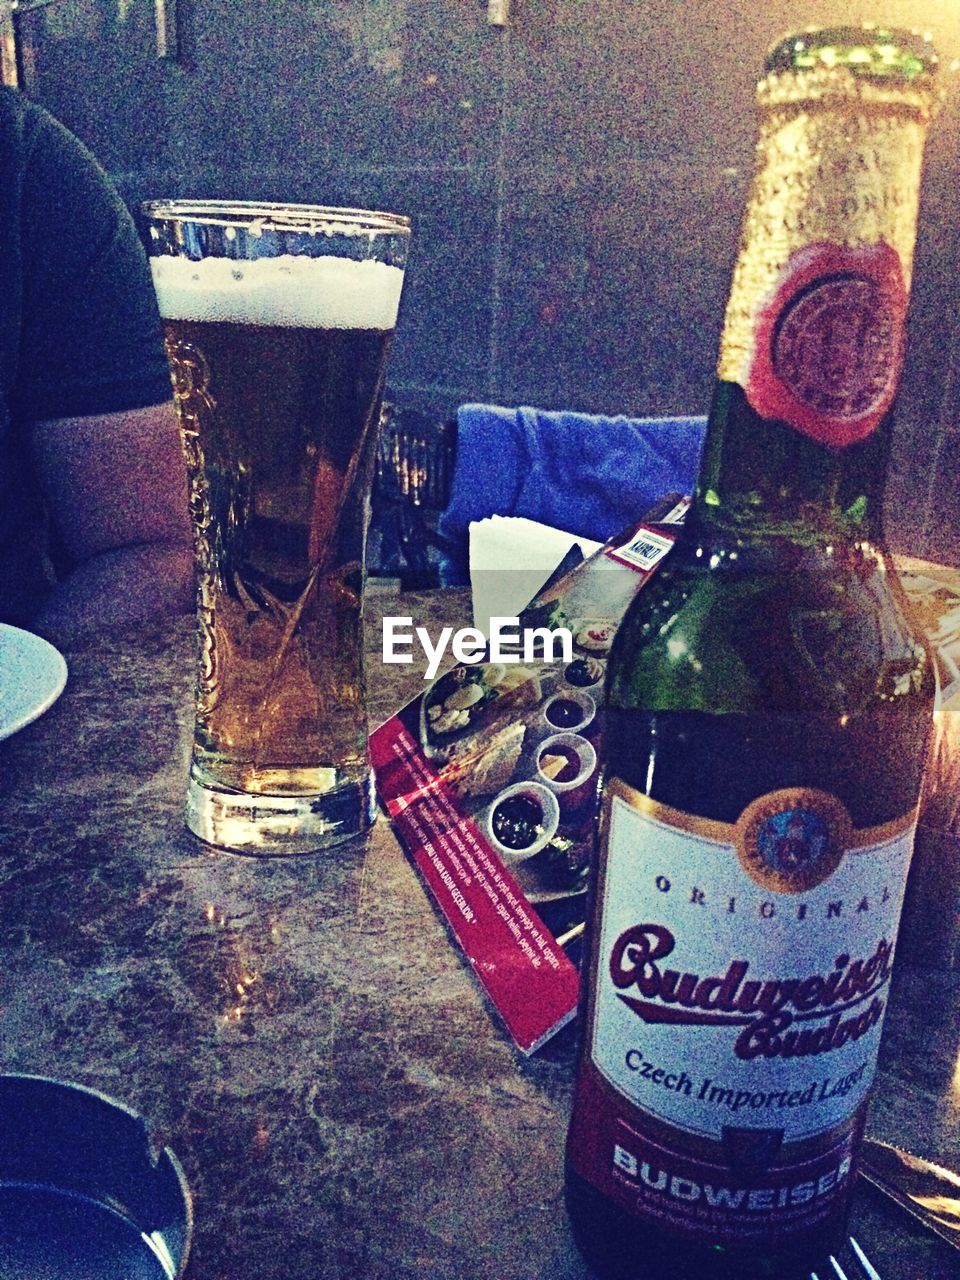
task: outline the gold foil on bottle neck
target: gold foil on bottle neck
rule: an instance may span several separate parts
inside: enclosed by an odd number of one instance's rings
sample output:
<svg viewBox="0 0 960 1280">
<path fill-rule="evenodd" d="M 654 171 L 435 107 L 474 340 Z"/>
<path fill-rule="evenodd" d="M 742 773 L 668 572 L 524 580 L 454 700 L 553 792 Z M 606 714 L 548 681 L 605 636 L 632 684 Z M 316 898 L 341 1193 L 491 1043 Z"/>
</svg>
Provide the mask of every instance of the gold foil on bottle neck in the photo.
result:
<svg viewBox="0 0 960 1280">
<path fill-rule="evenodd" d="M 773 290 L 792 254 L 809 243 L 823 242 L 854 247 L 884 242 L 894 248 L 900 258 L 906 289 L 910 285 L 919 198 L 922 155 L 926 126 L 937 105 L 930 76 L 909 85 L 868 80 L 843 68 L 816 68 L 770 74 L 759 84 L 760 123 L 755 174 L 745 214 L 721 340 L 717 372 L 720 380 L 744 384 L 752 358 L 757 312 Z"/>
</svg>

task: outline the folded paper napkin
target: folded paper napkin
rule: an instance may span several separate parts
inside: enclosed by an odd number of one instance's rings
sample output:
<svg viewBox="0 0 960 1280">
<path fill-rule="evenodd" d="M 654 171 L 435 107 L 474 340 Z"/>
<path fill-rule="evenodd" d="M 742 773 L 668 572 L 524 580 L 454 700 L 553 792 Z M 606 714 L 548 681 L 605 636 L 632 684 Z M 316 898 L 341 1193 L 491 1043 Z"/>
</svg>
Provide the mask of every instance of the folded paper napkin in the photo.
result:
<svg viewBox="0 0 960 1280">
<path fill-rule="evenodd" d="M 470 524 L 469 533 L 470 582 L 472 591 L 473 625 L 488 635 L 491 617 L 517 617 L 537 594 L 572 549 L 576 549 L 580 561 L 595 552 L 603 544 L 521 517 L 494 516 Z"/>
<path fill-rule="evenodd" d="M 446 542 L 462 546 L 465 570 L 469 523 L 493 515 L 521 516 L 602 542 L 618 532 L 668 492 L 689 493 L 695 477 L 706 421 L 705 417 L 639 418 L 468 404 L 457 410 L 457 451 L 449 501 L 437 527 Z"/>
</svg>

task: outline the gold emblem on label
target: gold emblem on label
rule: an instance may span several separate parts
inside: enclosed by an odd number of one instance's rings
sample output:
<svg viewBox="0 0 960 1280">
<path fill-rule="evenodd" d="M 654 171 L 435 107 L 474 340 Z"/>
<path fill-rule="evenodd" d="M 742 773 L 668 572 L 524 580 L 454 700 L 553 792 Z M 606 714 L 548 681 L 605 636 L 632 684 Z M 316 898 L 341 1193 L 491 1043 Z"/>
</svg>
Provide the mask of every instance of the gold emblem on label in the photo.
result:
<svg viewBox="0 0 960 1280">
<path fill-rule="evenodd" d="M 760 797 L 746 808 L 734 828 L 734 844 L 740 863 L 753 880 L 764 887 L 779 893 L 798 893 L 807 891 L 826 881 L 836 870 L 851 844 L 852 824 L 849 814 L 840 800 L 826 792 L 807 788 L 786 788 Z"/>
</svg>

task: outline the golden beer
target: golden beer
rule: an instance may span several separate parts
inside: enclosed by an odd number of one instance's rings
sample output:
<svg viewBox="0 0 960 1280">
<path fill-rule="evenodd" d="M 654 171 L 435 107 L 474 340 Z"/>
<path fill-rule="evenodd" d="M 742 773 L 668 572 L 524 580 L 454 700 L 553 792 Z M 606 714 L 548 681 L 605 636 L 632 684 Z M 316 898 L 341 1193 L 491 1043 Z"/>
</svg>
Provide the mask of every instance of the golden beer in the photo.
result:
<svg viewBox="0 0 960 1280">
<path fill-rule="evenodd" d="M 260 852 L 299 852 L 363 830 L 372 817 L 363 667 L 362 614 L 364 544 L 384 376 L 404 272 L 397 263 L 338 256 L 329 250 L 345 237 L 338 231 L 298 237 L 316 254 L 286 252 L 247 258 L 156 253 L 151 259 L 190 477 L 198 573 L 199 671 L 187 821 L 192 830 L 214 844 Z M 263 226 L 257 232 L 246 247 L 263 252 Z"/>
</svg>

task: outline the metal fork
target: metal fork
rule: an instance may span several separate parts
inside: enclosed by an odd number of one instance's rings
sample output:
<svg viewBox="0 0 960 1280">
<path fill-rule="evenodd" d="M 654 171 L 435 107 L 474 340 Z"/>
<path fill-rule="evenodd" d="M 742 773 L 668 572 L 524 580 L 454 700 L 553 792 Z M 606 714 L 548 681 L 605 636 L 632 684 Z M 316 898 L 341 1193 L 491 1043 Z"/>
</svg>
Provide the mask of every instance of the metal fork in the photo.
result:
<svg viewBox="0 0 960 1280">
<path fill-rule="evenodd" d="M 832 1277 L 827 1275 L 826 1280 L 857 1280 L 860 1275 L 867 1280 L 881 1280 L 879 1273 L 867 1257 L 857 1240 L 851 1236 L 848 1241 L 860 1268 L 860 1272 L 848 1272 L 835 1257 L 829 1256 L 829 1262 L 833 1273 Z M 822 1280 L 817 1272 L 811 1272 L 809 1280 Z"/>
</svg>

